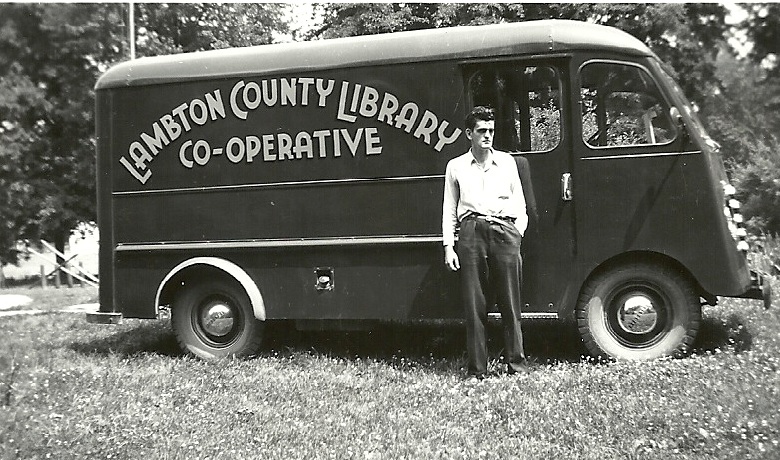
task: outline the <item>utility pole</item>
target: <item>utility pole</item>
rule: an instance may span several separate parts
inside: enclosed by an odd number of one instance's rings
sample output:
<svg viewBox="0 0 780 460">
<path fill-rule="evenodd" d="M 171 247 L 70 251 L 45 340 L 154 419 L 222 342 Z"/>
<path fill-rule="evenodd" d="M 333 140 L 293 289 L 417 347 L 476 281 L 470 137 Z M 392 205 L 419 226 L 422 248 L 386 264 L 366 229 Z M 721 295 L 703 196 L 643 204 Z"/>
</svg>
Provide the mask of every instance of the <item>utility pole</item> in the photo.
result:
<svg viewBox="0 0 780 460">
<path fill-rule="evenodd" d="M 130 59 L 133 60 L 135 59 L 135 37 L 134 14 L 134 2 L 129 2 L 129 6 L 128 10 L 129 14 L 128 24 L 129 22 L 128 32 L 129 36 L 130 54 Z"/>
</svg>

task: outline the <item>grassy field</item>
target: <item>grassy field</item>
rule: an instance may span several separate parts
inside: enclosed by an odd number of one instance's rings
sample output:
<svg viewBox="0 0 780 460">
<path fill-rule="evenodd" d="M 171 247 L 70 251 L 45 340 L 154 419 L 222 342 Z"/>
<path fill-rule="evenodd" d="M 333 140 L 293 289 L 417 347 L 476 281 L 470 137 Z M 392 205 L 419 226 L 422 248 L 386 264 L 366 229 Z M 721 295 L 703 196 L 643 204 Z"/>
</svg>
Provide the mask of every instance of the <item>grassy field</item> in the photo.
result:
<svg viewBox="0 0 780 460">
<path fill-rule="evenodd" d="M 0 292 L 30 295 L 35 301 L 23 308 L 53 311 L 46 314 L 0 318 L 0 459 L 71 458 L 170 459 L 436 458 L 603 459 L 713 459 L 780 458 L 780 320 L 777 310 L 763 311 L 758 302 L 727 299 L 718 307 L 704 307 L 705 323 L 692 357 L 643 363 L 599 363 L 580 357 L 584 352 L 573 328 L 562 325 L 526 323 L 527 351 L 537 360 L 530 373 L 518 376 L 500 375 L 475 384 L 463 379 L 465 333 L 459 328 L 405 327 L 390 326 L 371 333 L 297 333 L 283 326 L 269 328 L 264 350 L 258 358 L 207 363 L 182 356 L 167 323 L 129 320 L 118 326 L 89 325 L 83 315 L 53 312 L 65 306 L 96 301 L 95 289 L 17 289 Z M 500 333 L 492 330 L 493 368 L 498 369 Z"/>
</svg>

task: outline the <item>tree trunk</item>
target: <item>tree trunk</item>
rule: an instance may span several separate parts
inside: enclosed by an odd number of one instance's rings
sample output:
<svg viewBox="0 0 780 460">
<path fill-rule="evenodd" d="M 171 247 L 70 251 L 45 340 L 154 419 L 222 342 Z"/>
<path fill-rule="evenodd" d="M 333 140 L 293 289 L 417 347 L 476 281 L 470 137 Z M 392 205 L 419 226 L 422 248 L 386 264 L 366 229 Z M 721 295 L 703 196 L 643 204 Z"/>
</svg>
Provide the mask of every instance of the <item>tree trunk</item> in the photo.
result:
<svg viewBox="0 0 780 460">
<path fill-rule="evenodd" d="M 54 235 L 54 245 L 57 250 L 60 254 L 65 254 L 66 246 L 70 232 L 61 230 Z M 64 272 L 58 269 L 54 276 L 60 281 L 55 284 L 59 287 L 63 281 Z M 56 261 L 58 266 L 66 260 L 58 254 L 56 257 Z"/>
</svg>

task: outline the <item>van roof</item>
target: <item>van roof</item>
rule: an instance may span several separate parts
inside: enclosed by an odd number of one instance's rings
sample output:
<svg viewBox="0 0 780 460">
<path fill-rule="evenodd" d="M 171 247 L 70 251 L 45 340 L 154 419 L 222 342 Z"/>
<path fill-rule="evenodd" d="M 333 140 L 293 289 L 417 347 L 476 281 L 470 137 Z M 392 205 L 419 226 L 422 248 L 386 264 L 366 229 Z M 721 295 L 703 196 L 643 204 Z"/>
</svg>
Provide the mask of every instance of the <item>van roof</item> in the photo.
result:
<svg viewBox="0 0 780 460">
<path fill-rule="evenodd" d="M 121 63 L 108 70 L 97 82 L 96 89 L 149 85 L 218 78 L 320 70 L 338 68 L 451 59 L 470 59 L 523 54 L 562 53 L 575 50 L 596 49 L 650 56 L 654 55 L 642 42 L 628 34 L 615 28 L 577 21 L 563 20 L 543 20 L 480 26 L 465 26 L 342 38 L 216 50 L 143 58 Z"/>
</svg>

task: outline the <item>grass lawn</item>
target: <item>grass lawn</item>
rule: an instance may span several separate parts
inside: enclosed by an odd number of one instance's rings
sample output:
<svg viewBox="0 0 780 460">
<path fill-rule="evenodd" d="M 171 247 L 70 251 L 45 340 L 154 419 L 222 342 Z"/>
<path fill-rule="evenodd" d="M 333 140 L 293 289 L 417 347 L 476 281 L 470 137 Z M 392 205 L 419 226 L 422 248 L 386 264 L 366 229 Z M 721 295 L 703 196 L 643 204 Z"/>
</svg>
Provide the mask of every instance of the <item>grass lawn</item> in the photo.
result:
<svg viewBox="0 0 780 460">
<path fill-rule="evenodd" d="M 255 359 L 203 362 L 181 355 L 168 324 L 155 321 L 126 320 L 119 326 L 87 325 L 83 314 L 53 312 L 69 305 L 96 302 L 95 289 L 68 289 L 13 289 L 1 293 L 28 295 L 35 300 L 24 309 L 41 309 L 52 313 L 0 318 L 0 459 L 68 458 L 171 459 L 435 458 L 604 459 L 713 459 L 780 458 L 780 318 L 777 310 L 764 311 L 757 301 L 724 299 L 721 306 L 704 308 L 705 322 L 695 351 L 689 358 L 637 363 L 599 363 L 580 357 L 584 352 L 573 327 L 558 324 L 525 323 L 527 350 L 537 361 L 528 374 L 512 377 L 503 374 L 475 384 L 463 379 L 465 337 L 461 328 L 406 327 L 390 326 L 371 333 L 294 332 L 286 326 L 269 327 L 264 351 Z M 499 369 L 500 331 L 491 330 L 492 368 Z"/>
</svg>

